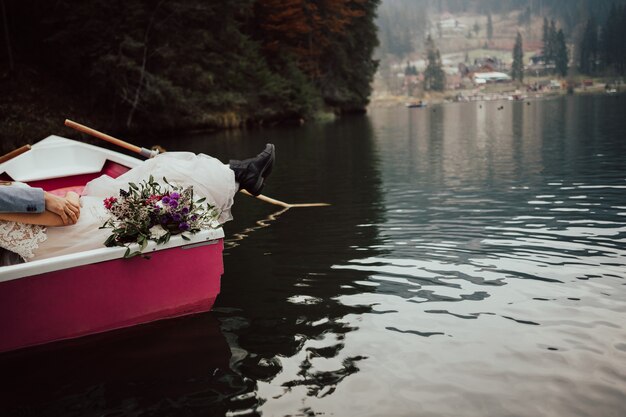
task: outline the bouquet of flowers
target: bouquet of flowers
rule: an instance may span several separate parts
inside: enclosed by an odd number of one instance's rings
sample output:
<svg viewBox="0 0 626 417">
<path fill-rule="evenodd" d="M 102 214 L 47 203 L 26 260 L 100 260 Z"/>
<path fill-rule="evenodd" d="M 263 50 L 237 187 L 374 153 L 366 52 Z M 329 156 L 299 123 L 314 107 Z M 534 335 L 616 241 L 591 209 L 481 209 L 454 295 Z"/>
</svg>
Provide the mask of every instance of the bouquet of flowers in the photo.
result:
<svg viewBox="0 0 626 417">
<path fill-rule="evenodd" d="M 204 202 L 204 198 L 194 200 L 193 190 L 192 186 L 184 188 L 170 184 L 165 177 L 163 180 L 167 186 L 162 186 L 151 177 L 139 184 L 129 183 L 128 191 L 121 189 L 118 197 L 109 197 L 104 200 L 104 206 L 112 216 L 100 228 L 113 228 L 112 234 L 103 242 L 107 247 L 116 246 L 124 246 L 128 249 L 123 257 L 128 258 L 140 254 L 150 240 L 160 244 L 167 243 L 172 235 L 181 234 L 183 239 L 190 240 L 188 234 L 196 233 L 200 230 L 219 227 L 218 217 L 219 213 L 214 206 Z M 140 250 L 131 252 L 130 247 L 132 243 L 140 244 Z"/>
</svg>

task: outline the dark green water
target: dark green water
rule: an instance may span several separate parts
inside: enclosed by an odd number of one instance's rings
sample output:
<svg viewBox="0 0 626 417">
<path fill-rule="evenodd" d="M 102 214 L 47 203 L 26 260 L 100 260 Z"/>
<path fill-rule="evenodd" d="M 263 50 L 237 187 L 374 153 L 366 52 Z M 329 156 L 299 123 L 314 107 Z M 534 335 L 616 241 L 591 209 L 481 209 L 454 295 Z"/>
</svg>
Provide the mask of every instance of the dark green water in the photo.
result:
<svg viewBox="0 0 626 417">
<path fill-rule="evenodd" d="M 241 195 L 234 210 L 236 220 L 228 225 L 222 292 L 213 312 L 87 339 L 15 359 L 4 403 L 9 415 L 118 416 L 301 415 L 372 416 L 624 416 L 626 396 L 626 96 L 568 96 L 545 101 L 450 104 L 426 109 L 376 109 L 366 116 L 324 124 L 189 137 L 164 144 L 169 150 L 186 149 L 211 154 L 225 160 L 256 154 L 268 140 L 277 145 L 277 164 L 264 194 L 290 202 L 329 202 L 331 207 L 279 210 Z"/>
</svg>

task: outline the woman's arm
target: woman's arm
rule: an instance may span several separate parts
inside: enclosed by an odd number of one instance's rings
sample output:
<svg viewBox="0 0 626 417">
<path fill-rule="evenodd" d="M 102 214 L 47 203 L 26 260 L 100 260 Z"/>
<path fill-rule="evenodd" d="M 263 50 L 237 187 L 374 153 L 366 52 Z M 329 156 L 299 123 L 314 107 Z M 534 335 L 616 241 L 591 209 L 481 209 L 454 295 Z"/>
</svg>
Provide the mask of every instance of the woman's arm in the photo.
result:
<svg viewBox="0 0 626 417">
<path fill-rule="evenodd" d="M 29 213 L 0 213 L 0 220 L 13 221 L 21 223 L 48 226 L 62 226 L 67 225 L 60 216 L 50 211 L 44 211 L 46 212 L 33 214 Z M 79 206 L 79 195 L 73 192 L 68 192 L 65 198 L 73 205 Z"/>
<path fill-rule="evenodd" d="M 47 226 L 64 226 L 63 220 L 56 214 L 49 211 L 44 211 L 46 212 L 33 214 L 25 213 L 0 213 L 0 220 L 12 221 L 20 223 L 40 225 Z"/>
</svg>

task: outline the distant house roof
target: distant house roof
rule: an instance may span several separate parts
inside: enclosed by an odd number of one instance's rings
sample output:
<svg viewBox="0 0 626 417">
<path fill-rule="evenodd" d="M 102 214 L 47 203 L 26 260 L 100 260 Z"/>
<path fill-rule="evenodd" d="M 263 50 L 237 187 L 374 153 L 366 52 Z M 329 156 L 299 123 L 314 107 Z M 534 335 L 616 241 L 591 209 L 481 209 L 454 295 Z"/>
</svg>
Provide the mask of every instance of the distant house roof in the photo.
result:
<svg viewBox="0 0 626 417">
<path fill-rule="evenodd" d="M 512 80 L 510 76 L 504 73 L 498 72 L 478 72 L 474 74 L 474 80 L 479 83 L 486 82 L 508 81 Z"/>
</svg>

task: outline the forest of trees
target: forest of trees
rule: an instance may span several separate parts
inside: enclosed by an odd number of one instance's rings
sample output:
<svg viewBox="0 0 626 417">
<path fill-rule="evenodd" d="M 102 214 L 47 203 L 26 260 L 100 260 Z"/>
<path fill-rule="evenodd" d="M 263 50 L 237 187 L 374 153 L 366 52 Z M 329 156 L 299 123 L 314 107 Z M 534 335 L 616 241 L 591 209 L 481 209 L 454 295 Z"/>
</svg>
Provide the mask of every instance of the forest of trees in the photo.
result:
<svg viewBox="0 0 626 417">
<path fill-rule="evenodd" d="M 568 42 L 575 41 L 577 34 L 581 32 L 588 19 L 593 18 L 597 22 L 604 22 L 612 14 L 611 9 L 616 5 L 626 5 L 626 0 L 466 0 L 385 0 L 381 4 L 377 21 L 380 31 L 381 46 L 380 51 L 381 56 L 391 55 L 401 58 L 414 51 L 422 50 L 424 41 L 428 33 L 435 33 L 436 28 L 430 26 L 434 16 L 447 12 L 454 14 L 465 13 L 473 13 L 487 16 L 486 33 L 490 40 L 493 36 L 493 28 L 489 28 L 490 16 L 515 12 L 519 13 L 518 21 L 520 25 L 528 24 L 532 18 L 542 18 L 546 16 L 557 21 L 565 34 L 569 34 Z"/>
<path fill-rule="evenodd" d="M 546 64 L 553 67 L 556 73 L 563 77 L 567 75 L 569 67 L 569 55 L 563 30 L 560 28 L 557 29 L 556 22 L 552 19 L 548 24 L 548 19 L 544 18 L 542 39 L 543 45 L 542 53 Z"/>
<path fill-rule="evenodd" d="M 445 88 L 445 74 L 442 68 L 442 64 L 440 52 L 437 48 L 431 36 L 428 34 L 425 45 L 427 66 L 424 72 L 424 91 L 443 91 Z"/>
<path fill-rule="evenodd" d="M 578 47 L 578 53 L 579 71 L 584 74 L 591 75 L 595 75 L 599 73 L 617 74 L 622 76 L 626 75 L 626 6 L 622 5 L 618 6 L 614 4 L 603 25 L 599 27 L 594 17 L 588 19 Z"/>
<path fill-rule="evenodd" d="M 0 94 L 13 99 L 0 104 L 4 117 L 19 117 L 19 96 L 30 91 L 29 100 L 54 101 L 88 114 L 97 114 L 109 130 L 201 128 L 307 119 L 321 110 L 343 113 L 364 111 L 369 99 L 371 81 L 378 65 L 371 55 L 378 42 L 374 20 L 380 0 L 100 0 L 82 2 L 32 0 L 20 2 L 0 0 L 0 20 L 2 41 L 0 51 Z M 51 95 L 50 90 L 66 96 L 65 101 Z"/>
</svg>

